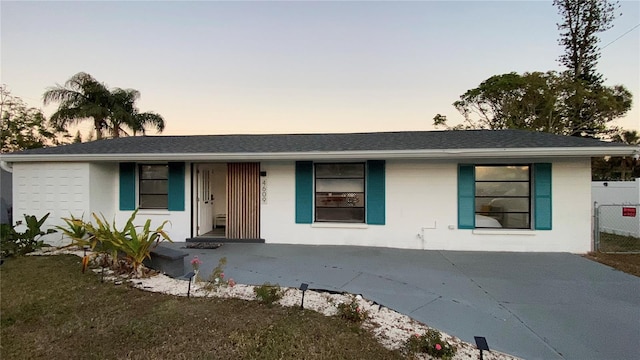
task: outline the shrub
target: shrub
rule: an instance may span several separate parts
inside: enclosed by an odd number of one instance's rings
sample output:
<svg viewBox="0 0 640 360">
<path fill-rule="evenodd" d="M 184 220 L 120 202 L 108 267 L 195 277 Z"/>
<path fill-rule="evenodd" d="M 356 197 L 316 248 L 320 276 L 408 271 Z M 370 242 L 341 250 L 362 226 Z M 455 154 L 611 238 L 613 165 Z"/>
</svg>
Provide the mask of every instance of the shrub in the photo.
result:
<svg viewBox="0 0 640 360">
<path fill-rule="evenodd" d="M 48 213 L 40 219 L 32 215 L 24 215 L 24 224 L 26 228 L 24 232 L 20 232 L 15 229 L 23 225 L 20 221 L 13 226 L 6 224 L 0 224 L 0 243 L 1 255 L 6 257 L 13 256 L 20 256 L 34 251 L 44 246 L 44 241 L 41 240 L 42 236 L 47 234 L 56 233 L 55 229 L 49 229 L 46 231 L 42 231 L 42 226 L 50 214 Z"/>
<path fill-rule="evenodd" d="M 138 210 L 135 210 L 127 222 L 123 230 L 124 235 L 124 239 L 119 246 L 119 250 L 123 251 L 132 264 L 135 272 L 146 258 L 150 258 L 150 253 L 153 248 L 163 241 L 173 242 L 163 228 L 169 222 L 165 220 L 159 227 L 151 231 L 151 220 L 147 219 L 145 223 L 142 227 L 138 227 L 134 226 L 133 222 Z M 137 232 L 138 228 L 141 228 L 141 232 Z"/>
<path fill-rule="evenodd" d="M 87 237 L 87 231 L 85 223 L 82 218 L 76 218 L 72 215 L 70 215 L 70 218 L 61 218 L 66 224 L 66 226 L 56 226 L 55 228 L 61 231 L 64 235 L 68 236 L 71 240 L 73 245 L 83 246 L 86 245 L 90 245 L 87 243 L 82 243 Z"/>
<path fill-rule="evenodd" d="M 416 334 L 405 341 L 405 351 L 410 354 L 421 353 L 426 353 L 433 357 L 448 360 L 452 359 L 457 351 L 456 347 L 443 340 L 439 331 L 433 329 L 429 329 L 423 334 Z"/>
<path fill-rule="evenodd" d="M 284 296 L 284 292 L 278 284 L 273 285 L 268 282 L 266 282 L 262 285 L 254 288 L 254 292 L 258 301 L 268 306 L 270 306 L 274 303 L 280 300 Z"/>
<path fill-rule="evenodd" d="M 337 304 L 338 314 L 340 317 L 349 321 L 358 323 L 364 321 L 369 317 L 369 313 L 361 308 L 356 297 L 352 296 L 349 302 L 345 302 Z"/>
<path fill-rule="evenodd" d="M 130 217 L 121 231 L 116 228 L 115 219 L 111 225 L 103 215 L 101 219 L 94 212 L 92 215 L 96 223 L 95 225 L 90 222 L 85 222 L 72 216 L 71 219 L 62 219 L 67 223 L 67 227 L 58 227 L 66 234 L 71 237 L 73 244 L 80 246 L 89 246 L 92 250 L 110 255 L 112 266 L 132 270 L 135 275 L 140 275 L 139 267 L 145 259 L 150 257 L 150 251 L 162 241 L 173 242 L 163 229 L 168 221 L 164 221 L 156 230 L 151 230 L 151 220 L 147 219 L 143 226 L 135 226 L 133 222 L 139 210 L 135 210 Z M 119 254 L 123 254 L 125 258 L 124 264 L 119 261 Z M 83 232 L 89 236 L 81 236 Z"/>
</svg>

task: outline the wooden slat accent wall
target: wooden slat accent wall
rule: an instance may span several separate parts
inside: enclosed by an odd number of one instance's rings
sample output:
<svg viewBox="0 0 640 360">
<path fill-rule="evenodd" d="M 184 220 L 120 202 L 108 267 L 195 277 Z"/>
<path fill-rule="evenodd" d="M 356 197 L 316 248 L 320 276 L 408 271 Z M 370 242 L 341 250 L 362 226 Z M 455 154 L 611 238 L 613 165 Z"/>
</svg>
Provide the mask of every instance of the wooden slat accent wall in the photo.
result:
<svg viewBox="0 0 640 360">
<path fill-rule="evenodd" d="M 227 163 L 227 216 L 226 237 L 229 239 L 260 239 L 260 163 Z"/>
</svg>

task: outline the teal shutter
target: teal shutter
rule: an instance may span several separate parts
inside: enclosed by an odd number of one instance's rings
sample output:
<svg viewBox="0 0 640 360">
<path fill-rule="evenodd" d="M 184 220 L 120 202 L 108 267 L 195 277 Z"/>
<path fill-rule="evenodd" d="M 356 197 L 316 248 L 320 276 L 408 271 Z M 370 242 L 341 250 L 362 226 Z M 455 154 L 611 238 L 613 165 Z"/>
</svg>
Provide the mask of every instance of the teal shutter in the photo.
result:
<svg viewBox="0 0 640 360">
<path fill-rule="evenodd" d="M 135 210 L 136 206 L 136 175 L 135 171 L 136 167 L 136 163 L 119 163 L 119 209 L 123 211 L 128 210 Z"/>
<path fill-rule="evenodd" d="M 475 229 L 475 169 L 474 165 L 464 165 L 460 164 L 458 168 L 458 229 Z"/>
<path fill-rule="evenodd" d="M 538 230 L 551 230 L 552 228 L 552 178 L 552 167 L 550 163 L 538 163 L 534 165 L 534 195 L 535 229 Z"/>
<path fill-rule="evenodd" d="M 168 165 L 169 174 L 168 175 L 168 210 L 173 211 L 185 211 L 185 164 L 182 162 L 170 162 Z"/>
<path fill-rule="evenodd" d="M 296 223 L 309 224 L 313 222 L 313 165 L 311 161 L 297 161 L 295 165 L 295 201 Z"/>
<path fill-rule="evenodd" d="M 367 224 L 380 225 L 385 225 L 385 160 L 371 160 L 367 162 L 367 168 L 366 181 L 367 185 L 366 190 L 366 220 Z"/>
</svg>

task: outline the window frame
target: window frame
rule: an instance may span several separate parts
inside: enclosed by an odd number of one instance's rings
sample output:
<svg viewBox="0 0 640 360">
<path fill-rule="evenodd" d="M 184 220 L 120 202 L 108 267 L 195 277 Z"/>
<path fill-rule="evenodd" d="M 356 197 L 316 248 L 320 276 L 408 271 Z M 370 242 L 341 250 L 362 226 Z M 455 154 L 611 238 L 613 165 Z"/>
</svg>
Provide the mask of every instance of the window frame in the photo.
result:
<svg viewBox="0 0 640 360">
<path fill-rule="evenodd" d="M 367 162 L 313 162 L 313 207 L 314 213 L 313 215 L 314 223 L 333 223 L 356 224 L 367 224 L 367 200 L 366 196 L 367 192 Z M 329 207 L 323 206 L 318 206 L 317 201 L 318 193 L 318 180 L 334 179 L 362 179 L 363 189 L 361 193 L 362 207 L 358 206 L 357 208 L 362 208 L 362 220 L 337 220 L 333 219 L 329 220 L 318 220 L 318 208 L 327 209 L 351 209 L 356 207 L 354 206 L 333 206 Z M 322 177 L 318 178 L 317 173 L 317 166 L 333 165 L 362 165 L 362 177 Z"/>
<path fill-rule="evenodd" d="M 474 229 L 494 229 L 517 230 L 529 230 L 534 229 L 533 219 L 534 219 L 534 204 L 535 197 L 534 192 L 534 164 L 528 163 L 519 163 L 517 164 L 474 164 L 474 216 L 481 215 L 491 217 L 497 220 L 492 214 L 500 214 L 503 216 L 510 214 L 526 214 L 528 226 L 522 227 L 505 227 L 503 221 L 499 221 L 502 228 L 486 227 L 481 227 L 475 224 Z M 507 195 L 495 196 L 478 196 L 477 191 L 477 183 L 528 183 L 527 196 L 511 196 Z M 494 167 L 498 168 L 519 167 L 527 167 L 527 180 L 478 180 L 477 171 L 477 167 Z M 519 199 L 527 199 L 528 205 L 527 211 L 486 211 L 478 210 L 475 205 L 478 199 L 490 199 L 492 198 Z"/>
<path fill-rule="evenodd" d="M 140 209 L 151 210 L 168 210 L 169 206 L 169 172 L 170 172 L 168 163 L 137 163 L 138 169 L 137 173 L 138 177 L 137 182 L 138 195 L 137 193 L 138 206 Z M 142 181 L 146 180 L 159 181 L 166 181 L 166 193 L 143 193 L 142 188 Z M 167 168 L 167 174 L 166 178 L 143 178 L 143 166 L 154 166 L 159 167 L 161 166 Z M 157 196 L 159 195 L 162 196 L 163 194 L 166 198 L 166 202 L 164 206 L 152 207 L 143 207 L 142 197 L 150 195 Z"/>
</svg>

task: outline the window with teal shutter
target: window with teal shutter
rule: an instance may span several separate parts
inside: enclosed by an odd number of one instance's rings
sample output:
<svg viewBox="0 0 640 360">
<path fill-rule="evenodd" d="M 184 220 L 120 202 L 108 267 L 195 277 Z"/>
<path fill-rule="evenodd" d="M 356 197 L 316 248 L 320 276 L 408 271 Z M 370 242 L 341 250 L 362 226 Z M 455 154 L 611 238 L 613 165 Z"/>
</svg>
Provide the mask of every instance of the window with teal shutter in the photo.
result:
<svg viewBox="0 0 640 360">
<path fill-rule="evenodd" d="M 312 224 L 313 219 L 313 165 L 311 161 L 297 161 L 295 165 L 295 219 L 296 223 Z"/>
<path fill-rule="evenodd" d="M 552 167 L 550 163 L 538 163 L 534 165 L 534 194 L 535 230 L 552 230 L 552 197 Z"/>
<path fill-rule="evenodd" d="M 458 168 L 458 229 L 475 229 L 475 169 L 474 165 L 465 165 L 461 164 Z"/>
<path fill-rule="evenodd" d="M 172 162 L 168 164 L 169 175 L 168 173 L 168 210 L 173 211 L 185 211 L 185 164 L 182 162 Z"/>
<path fill-rule="evenodd" d="M 371 160 L 367 161 L 366 190 L 366 212 L 367 224 L 380 225 L 385 225 L 385 160 Z"/>
<path fill-rule="evenodd" d="M 131 210 L 135 210 L 136 206 L 136 163 L 119 163 L 119 209 L 123 211 Z"/>
</svg>

